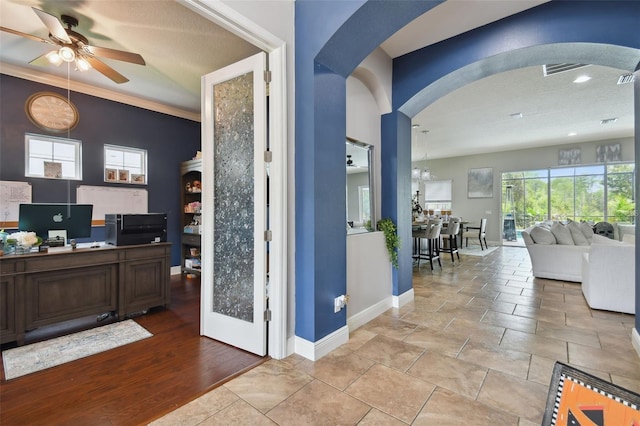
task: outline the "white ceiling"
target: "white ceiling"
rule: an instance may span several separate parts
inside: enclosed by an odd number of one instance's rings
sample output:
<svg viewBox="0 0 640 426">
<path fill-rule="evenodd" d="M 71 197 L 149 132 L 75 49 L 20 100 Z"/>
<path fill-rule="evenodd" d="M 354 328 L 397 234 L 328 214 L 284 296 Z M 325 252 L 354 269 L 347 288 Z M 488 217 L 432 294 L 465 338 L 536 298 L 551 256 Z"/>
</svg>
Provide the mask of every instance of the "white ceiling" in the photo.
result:
<svg viewBox="0 0 640 426">
<path fill-rule="evenodd" d="M 68 72 L 72 82 L 99 88 L 103 93 L 111 92 L 164 105 L 179 116 L 197 120 L 200 109 L 200 76 L 255 53 L 258 49 L 200 16 L 173 0 L 0 0 L 0 26 L 44 38 L 49 34 L 31 7 L 35 7 L 57 16 L 67 14 L 79 18 L 79 26 L 73 29 L 88 38 L 91 45 L 139 53 L 146 59 L 146 66 L 105 59 L 107 64 L 131 80 L 119 86 L 94 70 L 80 72 L 61 66 L 36 67 L 27 63 L 50 50 L 49 45 L 0 31 L 0 72 L 12 75 L 42 76 L 48 74 L 66 78 Z M 421 127 L 414 132 L 413 161 L 425 159 L 425 148 L 428 143 L 428 158 L 435 158 L 532 146 L 577 142 L 586 138 L 615 138 L 633 135 L 633 118 L 632 85 L 614 86 L 620 71 L 589 67 L 594 78 L 583 85 L 570 84 L 570 75 L 558 75 L 543 81 L 540 68 L 524 69 L 489 77 L 460 89 L 434 103 L 413 119 Z M 389 56 L 396 57 L 538 5 L 547 0 L 449 0 L 416 19 L 380 46 Z M 619 117 L 615 125 L 599 127 L 599 119 Z M 508 116 L 515 112 L 523 112 L 523 118 L 517 121 Z M 572 130 L 579 134 L 570 140 L 565 136 Z"/>
<path fill-rule="evenodd" d="M 416 161 L 493 152 L 634 136 L 633 84 L 617 85 L 618 77 L 626 71 L 603 67 L 592 66 L 544 78 L 542 66 L 514 70 L 487 77 L 459 89 L 438 100 L 414 117 L 412 123 L 420 126 L 413 130 L 412 147 L 412 160 Z M 381 45 L 381 49 L 394 58 L 541 4 L 547 1 L 461 0 L 449 0 L 413 21 Z M 591 80 L 581 84 L 572 83 L 577 75 L 591 75 Z M 601 119 L 618 118 L 614 124 L 601 125 Z M 522 113 L 522 119 L 510 118 L 513 113 Z"/>
<path fill-rule="evenodd" d="M 58 17 L 63 13 L 79 19 L 79 25 L 73 29 L 88 38 L 90 45 L 128 51 L 142 55 L 146 62 L 145 66 L 107 59 L 103 61 L 128 78 L 129 82 L 117 85 L 93 69 L 83 72 L 71 70 L 69 75 L 72 81 L 166 105 L 176 110 L 178 115 L 186 117 L 199 117 L 200 107 L 200 76 L 257 53 L 259 49 L 195 13 L 173 0 L 147 0 L 141 1 L 117 0 L 0 0 L 0 26 L 48 39 L 48 31 L 31 7 L 35 7 Z M 12 71 L 14 66 L 26 68 L 29 73 L 47 73 L 67 78 L 66 63 L 60 66 L 36 67 L 27 63 L 33 59 L 51 50 L 53 46 L 5 32 L 0 30 L 0 72 Z"/>
</svg>

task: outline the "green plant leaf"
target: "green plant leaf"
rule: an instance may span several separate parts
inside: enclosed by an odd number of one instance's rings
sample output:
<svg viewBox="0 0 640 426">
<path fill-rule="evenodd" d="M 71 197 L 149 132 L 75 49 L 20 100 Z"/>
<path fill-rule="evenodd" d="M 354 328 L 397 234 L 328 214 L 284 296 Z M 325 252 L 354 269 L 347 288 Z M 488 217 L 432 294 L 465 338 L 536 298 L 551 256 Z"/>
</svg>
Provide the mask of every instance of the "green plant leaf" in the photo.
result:
<svg viewBox="0 0 640 426">
<path fill-rule="evenodd" d="M 399 266 L 398 259 L 398 250 L 400 246 L 400 241 L 399 237 L 397 233 L 397 228 L 394 222 L 389 218 L 385 218 L 377 221 L 377 228 L 384 233 L 386 245 L 390 260 L 393 265 L 397 270 Z"/>
</svg>

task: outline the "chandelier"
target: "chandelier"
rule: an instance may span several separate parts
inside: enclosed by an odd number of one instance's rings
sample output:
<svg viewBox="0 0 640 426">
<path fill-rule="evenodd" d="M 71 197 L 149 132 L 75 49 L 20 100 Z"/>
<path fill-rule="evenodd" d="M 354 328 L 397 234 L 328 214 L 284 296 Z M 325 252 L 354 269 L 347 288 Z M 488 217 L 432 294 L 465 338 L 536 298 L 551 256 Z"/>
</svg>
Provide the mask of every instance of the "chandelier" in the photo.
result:
<svg viewBox="0 0 640 426">
<path fill-rule="evenodd" d="M 411 176 L 412 176 L 412 180 L 419 182 L 424 182 L 437 179 L 436 178 L 433 174 L 432 176 L 430 169 L 427 167 L 423 168 L 425 169 L 413 168 Z"/>
<path fill-rule="evenodd" d="M 436 176 L 432 175 L 430 169 L 426 165 L 427 158 L 427 154 L 425 151 L 423 160 L 426 166 L 422 169 L 415 167 L 412 169 L 411 176 L 413 181 L 419 182 L 425 182 L 433 180 L 436 180 Z M 419 124 L 413 124 L 412 127 L 413 130 L 417 130 L 420 126 Z M 423 130 L 419 132 L 426 136 L 429 131 L 427 130 Z M 417 141 L 417 135 L 415 135 L 415 132 L 412 132 L 412 138 Z"/>
</svg>

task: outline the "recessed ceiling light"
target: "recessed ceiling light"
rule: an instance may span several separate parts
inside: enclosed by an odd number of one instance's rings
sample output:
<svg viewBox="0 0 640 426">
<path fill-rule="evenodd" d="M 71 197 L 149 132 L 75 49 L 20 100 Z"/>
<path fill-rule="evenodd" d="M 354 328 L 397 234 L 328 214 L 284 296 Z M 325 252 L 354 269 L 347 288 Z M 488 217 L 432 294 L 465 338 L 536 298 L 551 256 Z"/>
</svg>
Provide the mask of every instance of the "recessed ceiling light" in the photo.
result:
<svg viewBox="0 0 640 426">
<path fill-rule="evenodd" d="M 616 122 L 618 118 L 617 117 L 615 118 L 610 118 L 601 120 L 601 124 L 611 124 Z"/>
<path fill-rule="evenodd" d="M 420 127 L 420 125 L 418 124 L 413 124 L 412 127 L 414 129 L 416 129 Z"/>
<path fill-rule="evenodd" d="M 572 132 L 567 135 L 571 137 L 573 136 L 576 136 L 577 134 L 576 132 Z"/>
<path fill-rule="evenodd" d="M 510 114 L 510 117 L 516 119 L 523 118 L 523 114 L 520 112 L 516 112 L 518 113 L 514 113 Z"/>
<path fill-rule="evenodd" d="M 590 80 L 591 78 L 591 77 L 586 75 L 582 75 L 578 77 L 572 82 L 577 83 L 583 83 Z"/>
</svg>

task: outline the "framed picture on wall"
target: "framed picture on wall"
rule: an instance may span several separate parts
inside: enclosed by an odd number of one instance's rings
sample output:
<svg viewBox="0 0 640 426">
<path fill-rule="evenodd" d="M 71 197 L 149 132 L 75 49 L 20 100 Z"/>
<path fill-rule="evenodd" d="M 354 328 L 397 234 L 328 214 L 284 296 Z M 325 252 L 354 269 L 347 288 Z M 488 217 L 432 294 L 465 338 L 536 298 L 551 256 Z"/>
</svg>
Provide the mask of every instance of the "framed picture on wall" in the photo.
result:
<svg viewBox="0 0 640 426">
<path fill-rule="evenodd" d="M 145 182 L 145 175 L 143 174 L 131 174 L 131 183 L 142 184 L 146 183 Z"/>
<path fill-rule="evenodd" d="M 118 173 L 118 182 L 127 183 L 129 182 L 129 171 L 127 170 L 119 170 Z"/>
<path fill-rule="evenodd" d="M 468 176 L 468 198 L 493 198 L 493 168 L 478 168 L 476 169 L 469 169 Z"/>
<path fill-rule="evenodd" d="M 564 165 L 581 164 L 581 148 L 570 148 L 568 149 L 560 149 L 559 152 L 558 165 Z"/>
<path fill-rule="evenodd" d="M 621 144 L 617 143 L 618 144 L 600 145 L 596 146 L 596 161 L 601 163 L 604 162 L 609 162 L 622 161 L 621 150 Z"/>
<path fill-rule="evenodd" d="M 58 178 L 56 179 L 62 178 L 62 163 L 58 162 L 54 162 L 44 161 L 44 176 L 47 178 Z"/>
<path fill-rule="evenodd" d="M 110 168 L 106 168 L 105 171 L 105 181 L 108 182 L 117 182 L 118 178 L 118 170 L 116 169 Z"/>
</svg>

